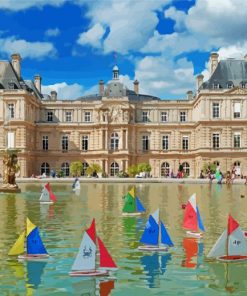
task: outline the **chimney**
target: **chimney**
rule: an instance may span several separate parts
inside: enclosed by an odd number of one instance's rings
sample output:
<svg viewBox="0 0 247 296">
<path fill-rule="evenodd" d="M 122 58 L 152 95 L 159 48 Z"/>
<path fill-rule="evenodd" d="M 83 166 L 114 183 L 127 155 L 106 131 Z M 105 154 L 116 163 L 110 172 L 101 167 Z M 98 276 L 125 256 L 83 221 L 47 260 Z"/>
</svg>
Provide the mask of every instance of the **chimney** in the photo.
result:
<svg viewBox="0 0 247 296">
<path fill-rule="evenodd" d="M 188 92 L 187 90 L 187 98 L 188 100 L 192 100 L 193 98 L 193 93 L 190 89 Z"/>
<path fill-rule="evenodd" d="M 18 77 L 19 80 L 21 77 L 21 68 L 20 61 L 21 63 L 21 58 L 20 54 L 16 53 L 14 54 L 12 54 L 11 57 L 11 63 Z"/>
<path fill-rule="evenodd" d="M 34 78 L 34 82 L 35 86 L 39 92 L 40 94 L 41 92 L 41 76 L 39 75 L 35 75 Z"/>
<path fill-rule="evenodd" d="M 247 53 L 244 57 L 244 59 L 247 63 Z"/>
<path fill-rule="evenodd" d="M 99 95 L 102 96 L 104 95 L 104 82 L 105 81 L 101 80 L 99 82 Z"/>
<path fill-rule="evenodd" d="M 139 81 L 137 80 L 135 80 L 133 84 L 134 84 L 134 92 L 137 94 L 139 94 Z"/>
<path fill-rule="evenodd" d="M 57 92 L 54 90 L 50 92 L 51 98 L 52 101 L 56 101 L 57 99 Z"/>
<path fill-rule="evenodd" d="M 210 76 L 212 75 L 216 68 L 218 64 L 218 57 L 219 57 L 218 53 L 211 53 L 210 58 Z"/>
<path fill-rule="evenodd" d="M 198 74 L 200 75 L 197 75 L 196 80 L 196 86 L 197 92 L 198 92 L 200 88 L 203 83 L 204 76 L 202 74 Z"/>
</svg>

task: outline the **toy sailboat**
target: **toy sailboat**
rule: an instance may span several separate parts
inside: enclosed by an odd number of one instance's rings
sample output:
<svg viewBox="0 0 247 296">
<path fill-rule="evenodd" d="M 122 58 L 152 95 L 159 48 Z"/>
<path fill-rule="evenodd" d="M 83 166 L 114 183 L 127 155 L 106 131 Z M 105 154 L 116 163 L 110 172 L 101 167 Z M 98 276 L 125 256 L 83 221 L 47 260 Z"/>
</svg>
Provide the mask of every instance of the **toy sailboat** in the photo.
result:
<svg viewBox="0 0 247 296">
<path fill-rule="evenodd" d="M 80 190 L 80 182 L 78 178 L 77 177 L 72 185 L 73 192 L 74 191 Z"/>
<path fill-rule="evenodd" d="M 108 251 L 100 238 L 96 236 L 95 220 L 93 219 L 91 225 L 85 232 L 82 239 L 79 251 L 73 265 L 70 273 L 68 274 L 71 276 L 82 276 L 86 277 L 91 276 L 105 276 L 109 275 L 109 270 L 116 270 L 117 266 L 111 257 Z M 97 239 L 99 249 L 100 257 L 100 268 L 96 270 L 96 241 Z"/>
<path fill-rule="evenodd" d="M 21 234 L 9 252 L 8 255 L 19 255 L 17 259 L 32 260 L 48 259 L 49 255 L 46 250 L 40 237 L 38 227 L 36 226 L 27 218 L 26 221 L 26 230 L 21 233 Z M 25 251 L 25 239 L 26 241 L 26 254 Z"/>
<path fill-rule="evenodd" d="M 47 204 L 51 204 L 55 202 L 56 202 L 56 197 L 52 191 L 49 183 L 46 183 L 43 188 L 42 191 L 39 201 L 41 202 L 39 203 Z"/>
<path fill-rule="evenodd" d="M 244 234 L 239 225 L 237 221 L 236 222 L 230 214 L 228 220 L 228 226 L 226 230 L 222 234 L 212 248 L 207 256 L 209 258 L 215 258 L 220 261 L 226 262 L 230 262 L 247 261 L 247 243 Z"/>
<path fill-rule="evenodd" d="M 172 247 L 173 243 L 162 221 L 160 221 L 159 216 L 159 209 L 158 209 L 151 215 L 150 215 L 145 227 L 145 229 L 140 241 L 140 242 L 144 244 L 144 246 L 139 246 L 138 248 L 139 250 L 148 251 L 168 251 L 168 247 Z"/>
<path fill-rule="evenodd" d="M 124 216 L 131 216 L 140 215 L 146 211 L 142 204 L 140 200 L 136 195 L 134 186 L 124 197 L 124 206 L 122 211 Z"/>
<path fill-rule="evenodd" d="M 187 205 L 186 205 L 184 217 L 183 227 L 189 230 L 189 231 L 186 232 L 187 235 L 191 237 L 195 237 L 199 238 L 203 236 L 204 235 L 200 232 L 200 229 L 203 233 L 205 230 L 200 214 L 199 209 L 197 206 L 196 201 L 196 194 L 193 194 L 188 201 Z"/>
</svg>

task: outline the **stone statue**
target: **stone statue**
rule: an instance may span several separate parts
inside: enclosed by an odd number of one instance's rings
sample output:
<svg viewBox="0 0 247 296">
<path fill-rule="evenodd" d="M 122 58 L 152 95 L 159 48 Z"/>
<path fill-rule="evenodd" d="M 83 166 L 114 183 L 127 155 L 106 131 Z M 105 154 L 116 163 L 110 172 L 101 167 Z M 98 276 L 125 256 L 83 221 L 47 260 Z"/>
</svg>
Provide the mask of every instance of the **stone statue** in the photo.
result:
<svg viewBox="0 0 247 296">
<path fill-rule="evenodd" d="M 5 188 L 18 188 L 18 186 L 16 183 L 16 179 L 15 175 L 19 170 L 18 159 L 16 154 L 8 154 L 8 153 L 4 155 L 3 160 L 3 183 L 2 187 Z"/>
</svg>

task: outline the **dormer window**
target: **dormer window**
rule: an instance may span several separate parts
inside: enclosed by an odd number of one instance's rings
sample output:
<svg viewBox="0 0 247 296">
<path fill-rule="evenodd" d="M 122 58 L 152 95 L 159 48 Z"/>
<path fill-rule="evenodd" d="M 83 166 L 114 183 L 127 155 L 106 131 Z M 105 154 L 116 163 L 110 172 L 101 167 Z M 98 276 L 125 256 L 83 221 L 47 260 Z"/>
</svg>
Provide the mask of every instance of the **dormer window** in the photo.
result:
<svg viewBox="0 0 247 296">
<path fill-rule="evenodd" d="M 16 87 L 15 83 L 11 81 L 11 82 L 8 83 L 9 90 L 10 89 L 15 89 Z"/>
<path fill-rule="evenodd" d="M 220 87 L 219 83 L 213 83 L 212 88 L 215 89 L 219 89 Z"/>
<path fill-rule="evenodd" d="M 233 83 L 230 81 L 227 83 L 227 88 L 230 89 L 234 87 Z"/>
<path fill-rule="evenodd" d="M 240 87 L 244 89 L 246 89 L 247 87 L 247 82 L 243 81 L 240 83 Z"/>
</svg>

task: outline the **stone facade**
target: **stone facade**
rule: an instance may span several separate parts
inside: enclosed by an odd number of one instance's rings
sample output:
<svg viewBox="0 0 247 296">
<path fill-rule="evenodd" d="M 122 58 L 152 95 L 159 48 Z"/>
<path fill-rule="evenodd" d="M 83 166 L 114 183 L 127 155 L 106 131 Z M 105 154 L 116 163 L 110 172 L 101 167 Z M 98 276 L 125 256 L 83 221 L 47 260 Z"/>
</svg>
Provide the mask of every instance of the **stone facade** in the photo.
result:
<svg viewBox="0 0 247 296">
<path fill-rule="evenodd" d="M 121 170 L 126 171 L 130 165 L 145 162 L 150 163 L 152 168 L 151 175 L 155 177 L 161 177 L 172 171 L 177 174 L 179 163 L 183 164 L 185 170 L 190 177 L 198 177 L 203 166 L 209 162 L 217 162 L 224 173 L 235 164 L 240 175 L 246 171 L 247 161 L 247 72 L 237 73 L 242 76 L 237 85 L 233 78 L 225 77 L 233 83 L 222 88 L 223 82 L 214 80 L 214 84 L 210 87 L 210 80 L 203 83 L 203 75 L 197 77 L 197 89 L 194 96 L 190 90 L 187 94 L 187 98 L 183 100 L 161 100 L 160 98 L 139 94 L 139 84 L 136 80 L 133 87 L 135 91 L 128 90 L 119 80 L 119 71 L 117 67 L 113 67 L 113 80 L 105 87 L 102 79 L 99 84 L 99 95 L 86 96 L 73 100 L 59 100 L 54 90 L 48 97 L 41 94 L 41 77 L 36 74 L 34 83 L 21 79 L 20 60 L 19 55 L 13 55 L 14 62 L 0 61 L 0 149 L 12 148 L 19 149 L 20 175 L 24 177 L 39 175 L 44 172 L 49 173 L 51 169 L 62 170 L 69 175 L 69 164 L 74 161 L 82 161 L 85 167 L 93 163 L 99 164 L 107 175 L 114 175 Z M 211 79 L 221 64 L 214 53 Z M 247 61 L 243 59 L 242 64 L 247 66 Z"/>
</svg>

